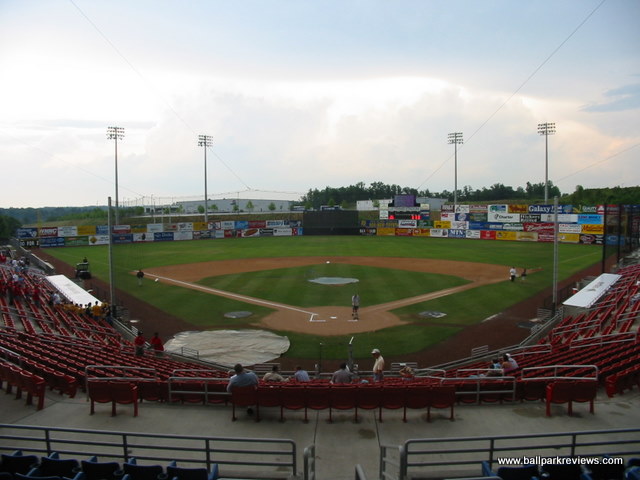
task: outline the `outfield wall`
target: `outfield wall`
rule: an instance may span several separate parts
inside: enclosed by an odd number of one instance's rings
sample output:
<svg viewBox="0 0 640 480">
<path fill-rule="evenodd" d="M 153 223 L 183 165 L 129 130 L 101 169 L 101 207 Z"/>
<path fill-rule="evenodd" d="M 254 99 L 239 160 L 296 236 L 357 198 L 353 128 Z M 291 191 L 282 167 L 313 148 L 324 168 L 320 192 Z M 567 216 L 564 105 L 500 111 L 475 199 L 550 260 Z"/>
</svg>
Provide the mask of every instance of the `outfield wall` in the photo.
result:
<svg viewBox="0 0 640 480">
<path fill-rule="evenodd" d="M 165 224 L 117 225 L 112 228 L 112 240 L 114 244 L 175 241 L 205 239 L 240 238 L 275 236 L 297 236 L 314 233 L 319 234 L 342 233 L 365 235 L 476 239 L 506 241 L 541 242 L 552 242 L 554 238 L 554 222 L 553 205 L 458 205 L 454 212 L 454 205 L 443 205 L 439 220 L 369 220 L 358 222 L 354 211 L 352 228 L 342 224 L 334 226 L 322 224 L 317 232 L 305 231 L 306 225 L 298 220 L 235 220 L 212 222 L 185 222 Z M 582 206 L 560 205 L 558 216 L 559 242 L 567 243 L 637 248 L 640 227 L 640 206 L 622 206 L 614 205 Z M 72 226 L 20 228 L 15 234 L 24 248 L 105 245 L 109 243 L 108 225 L 94 226 Z"/>
</svg>

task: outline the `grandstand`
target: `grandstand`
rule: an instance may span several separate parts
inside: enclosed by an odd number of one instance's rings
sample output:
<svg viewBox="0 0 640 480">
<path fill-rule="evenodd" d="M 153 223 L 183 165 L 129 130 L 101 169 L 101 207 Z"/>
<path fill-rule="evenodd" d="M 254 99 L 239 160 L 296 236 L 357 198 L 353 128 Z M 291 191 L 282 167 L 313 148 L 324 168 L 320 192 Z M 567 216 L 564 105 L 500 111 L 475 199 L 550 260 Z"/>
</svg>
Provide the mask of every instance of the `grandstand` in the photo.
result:
<svg viewBox="0 0 640 480">
<path fill-rule="evenodd" d="M 362 383 L 345 386 L 330 385 L 327 374 L 320 374 L 308 384 L 276 383 L 227 394 L 228 368 L 173 354 L 135 356 L 131 339 L 135 332 L 106 318 L 49 304 L 45 299 L 66 294 L 35 269 L 22 273 L 17 286 L 9 265 L 0 266 L 0 378 L 4 392 L 0 397 L 0 453 L 4 454 L 2 468 L 16 460 L 5 457 L 19 449 L 35 463 L 57 451 L 62 459 L 88 460 L 92 455 L 117 463 L 118 470 L 136 470 L 132 465 L 158 465 L 163 476 L 170 474 L 171 461 L 199 469 L 204 478 L 267 478 L 353 478 L 355 470 L 359 478 L 461 478 L 497 472 L 497 459 L 504 456 L 620 456 L 625 464 L 640 455 L 639 402 L 640 379 L 638 327 L 640 265 L 619 268 L 609 286 L 581 308 L 554 317 L 522 344 L 500 352 L 487 352 L 446 365 L 417 365 L 411 378 L 398 375 L 399 365 L 392 365 L 382 384 Z M 518 362 L 517 370 L 495 377 L 486 374 L 491 357 L 509 352 Z M 370 378 L 370 371 L 357 371 L 361 379 Z M 50 476 L 43 470 L 31 472 L 30 476 Z M 244 413 L 245 406 L 256 409 L 252 416 Z"/>
</svg>

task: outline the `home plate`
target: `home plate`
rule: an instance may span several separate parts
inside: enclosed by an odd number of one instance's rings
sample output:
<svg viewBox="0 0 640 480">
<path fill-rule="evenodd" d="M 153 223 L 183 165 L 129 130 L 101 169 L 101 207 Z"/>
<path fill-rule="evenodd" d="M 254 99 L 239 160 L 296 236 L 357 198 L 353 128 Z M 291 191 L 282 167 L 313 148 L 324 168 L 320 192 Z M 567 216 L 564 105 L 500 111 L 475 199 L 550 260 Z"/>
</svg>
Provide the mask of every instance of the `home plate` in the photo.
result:
<svg viewBox="0 0 640 480">
<path fill-rule="evenodd" d="M 337 319 L 337 317 L 335 316 L 330 316 L 330 319 Z"/>
</svg>

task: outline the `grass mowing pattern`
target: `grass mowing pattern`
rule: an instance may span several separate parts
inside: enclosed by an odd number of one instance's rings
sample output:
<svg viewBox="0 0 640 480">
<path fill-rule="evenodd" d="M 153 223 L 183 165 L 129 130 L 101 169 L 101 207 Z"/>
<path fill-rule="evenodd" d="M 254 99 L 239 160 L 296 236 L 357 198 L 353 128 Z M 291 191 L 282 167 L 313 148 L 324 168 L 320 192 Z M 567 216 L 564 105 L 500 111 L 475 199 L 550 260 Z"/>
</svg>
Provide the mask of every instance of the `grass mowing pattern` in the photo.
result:
<svg viewBox="0 0 640 480">
<path fill-rule="evenodd" d="M 303 307 L 324 306 L 350 306 L 353 293 L 357 291 L 361 298 L 362 306 L 383 303 L 462 285 L 469 282 L 461 278 L 452 276 L 346 264 L 333 263 L 317 265 L 229 275 L 206 278 L 197 283 L 205 286 L 281 303 Z M 357 278 L 360 282 L 343 285 L 325 285 L 313 283 L 308 280 L 318 277 L 332 277 Z"/>
<path fill-rule="evenodd" d="M 399 237 L 327 237 L 284 237 L 188 241 L 117 245 L 114 249 L 114 268 L 117 287 L 201 328 L 244 328 L 268 313 L 268 309 L 177 287 L 147 283 L 138 289 L 132 270 L 157 266 L 239 258 L 302 256 L 373 256 L 446 259 L 543 269 L 529 276 L 526 282 L 506 282 L 507 269 L 504 282 L 491 285 L 399 309 L 395 313 L 412 324 L 358 335 L 355 341 L 355 357 L 369 359 L 370 348 L 377 346 L 390 356 L 420 351 L 458 331 L 459 325 L 476 323 L 552 285 L 553 247 L 552 243 L 543 243 Z M 288 332 L 277 332 L 290 337 L 292 347 L 287 356 L 299 358 L 317 359 L 321 342 L 323 346 L 323 358 L 344 359 L 349 337 L 318 337 Z M 602 248 L 597 246 L 559 244 L 559 281 L 601 260 Z M 53 248 L 46 251 L 73 266 L 85 256 L 90 260 L 93 274 L 108 282 L 108 254 L 106 246 L 91 247 Z M 447 313 L 446 321 L 450 326 L 427 326 L 427 320 L 418 318 L 417 313 L 424 310 L 435 310 Z M 247 319 L 224 319 L 224 312 L 246 309 L 255 313 Z M 363 295 L 363 304 L 382 303 L 371 301 Z"/>
</svg>

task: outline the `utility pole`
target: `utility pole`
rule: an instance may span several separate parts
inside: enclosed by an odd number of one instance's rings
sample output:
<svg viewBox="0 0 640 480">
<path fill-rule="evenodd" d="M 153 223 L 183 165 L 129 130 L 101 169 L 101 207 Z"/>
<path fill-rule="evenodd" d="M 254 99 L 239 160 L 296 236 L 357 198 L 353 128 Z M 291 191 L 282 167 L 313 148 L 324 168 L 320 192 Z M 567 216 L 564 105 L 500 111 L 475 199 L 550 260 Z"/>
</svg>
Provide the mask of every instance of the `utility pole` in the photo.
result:
<svg viewBox="0 0 640 480">
<path fill-rule="evenodd" d="M 555 134 L 555 123 L 548 123 L 546 122 L 538 124 L 538 133 L 545 136 L 545 172 L 544 195 L 544 201 L 545 205 L 548 204 L 548 183 L 549 185 L 548 176 L 548 136 Z"/>
<path fill-rule="evenodd" d="M 457 146 L 459 144 L 463 144 L 463 136 L 462 132 L 454 132 L 448 134 L 448 144 L 454 144 L 454 213 L 456 212 L 457 208 Z"/>
<path fill-rule="evenodd" d="M 120 127 L 113 126 L 107 128 L 107 139 L 111 140 L 115 140 L 115 224 L 119 226 L 119 208 L 118 185 L 118 139 L 124 138 L 124 128 Z"/>
<path fill-rule="evenodd" d="M 209 224 L 208 223 L 208 204 L 207 181 L 207 148 L 212 145 L 212 137 L 207 135 L 199 135 L 198 140 L 198 146 L 204 146 L 204 185 L 205 207 L 204 205 L 205 213 L 205 223 Z"/>
</svg>

